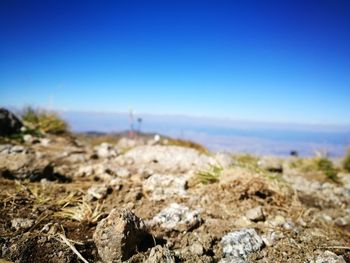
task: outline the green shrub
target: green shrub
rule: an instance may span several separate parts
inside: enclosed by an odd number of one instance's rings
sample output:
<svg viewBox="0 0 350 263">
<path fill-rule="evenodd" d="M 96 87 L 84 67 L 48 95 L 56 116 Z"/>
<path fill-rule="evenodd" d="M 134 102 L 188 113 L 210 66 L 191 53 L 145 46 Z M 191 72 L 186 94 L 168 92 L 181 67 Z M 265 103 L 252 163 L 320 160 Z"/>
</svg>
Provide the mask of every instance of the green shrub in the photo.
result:
<svg viewBox="0 0 350 263">
<path fill-rule="evenodd" d="M 240 155 L 235 155 L 234 158 L 238 163 L 239 164 L 244 166 L 245 165 L 256 167 L 259 159 L 258 157 L 248 154 L 238 154 Z"/>
<path fill-rule="evenodd" d="M 350 149 L 348 149 L 347 155 L 345 157 L 343 161 L 343 167 L 345 171 L 350 172 Z"/>
<path fill-rule="evenodd" d="M 317 160 L 317 164 L 318 170 L 322 171 L 329 179 L 335 182 L 338 182 L 339 180 L 338 176 L 337 175 L 337 170 L 329 159 L 325 158 L 321 158 Z"/>
<path fill-rule="evenodd" d="M 223 169 L 222 167 L 214 165 L 211 165 L 209 169 L 205 171 L 201 171 L 197 174 L 199 181 L 203 184 L 209 184 L 214 183 L 219 181 L 220 176 Z"/>
<path fill-rule="evenodd" d="M 68 124 L 56 113 L 51 111 L 35 109 L 31 107 L 27 107 L 22 110 L 21 115 L 22 120 L 29 130 L 38 130 L 45 133 L 56 134 L 62 134 L 68 132 Z"/>
</svg>

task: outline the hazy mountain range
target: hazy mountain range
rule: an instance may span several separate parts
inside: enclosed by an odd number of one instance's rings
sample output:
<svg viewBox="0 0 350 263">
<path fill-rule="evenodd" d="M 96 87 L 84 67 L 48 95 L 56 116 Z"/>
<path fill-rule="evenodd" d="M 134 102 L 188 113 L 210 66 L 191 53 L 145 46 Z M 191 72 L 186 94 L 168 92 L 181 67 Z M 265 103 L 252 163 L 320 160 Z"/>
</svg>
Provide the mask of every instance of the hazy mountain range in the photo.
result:
<svg viewBox="0 0 350 263">
<path fill-rule="evenodd" d="M 244 152 L 262 155 L 288 155 L 291 150 L 296 150 L 302 155 L 307 156 L 314 155 L 316 151 L 328 152 L 332 156 L 339 156 L 344 154 L 346 150 L 350 145 L 350 126 L 346 126 L 305 124 L 286 124 L 239 121 L 184 116 L 140 114 L 134 117 L 133 128 L 145 132 L 155 132 L 173 137 L 192 140 L 201 143 L 211 150 L 216 151 Z M 130 118 L 128 113 L 121 113 L 83 112 L 71 111 L 61 111 L 60 113 L 63 118 L 68 121 L 73 131 L 80 132 L 92 131 L 105 132 L 118 132 L 130 129 Z M 139 117 L 143 120 L 141 122 L 137 121 Z"/>
</svg>

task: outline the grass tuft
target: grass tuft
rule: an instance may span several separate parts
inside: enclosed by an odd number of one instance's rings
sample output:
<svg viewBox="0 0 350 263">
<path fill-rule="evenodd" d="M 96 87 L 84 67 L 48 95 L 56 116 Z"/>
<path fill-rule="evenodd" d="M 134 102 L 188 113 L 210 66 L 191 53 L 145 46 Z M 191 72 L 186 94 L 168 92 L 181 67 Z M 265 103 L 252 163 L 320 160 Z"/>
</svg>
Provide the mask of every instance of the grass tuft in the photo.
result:
<svg viewBox="0 0 350 263">
<path fill-rule="evenodd" d="M 211 165 L 209 169 L 205 171 L 201 171 L 197 173 L 197 177 L 198 177 L 200 183 L 205 184 L 211 184 L 219 181 L 221 173 L 223 170 L 224 169 L 220 166 L 215 165 Z"/>
<path fill-rule="evenodd" d="M 194 149 L 203 154 L 209 154 L 208 148 L 207 150 L 203 145 L 196 143 L 192 141 L 179 139 L 175 139 L 167 138 L 167 144 L 165 145 L 170 145 L 179 146 L 183 147 L 190 148 Z"/>
<path fill-rule="evenodd" d="M 350 172 L 350 150 L 349 148 L 345 157 L 344 156 L 343 165 L 343 169 L 348 172 Z"/>
<path fill-rule="evenodd" d="M 87 202 L 83 200 L 82 201 L 77 204 L 77 205 L 69 207 L 63 207 L 60 211 L 56 213 L 56 216 L 73 220 L 80 222 L 85 222 L 94 223 L 98 222 L 100 218 L 103 214 L 102 212 L 102 208 L 103 204 L 97 204 L 94 208 Z"/>
<path fill-rule="evenodd" d="M 325 158 L 318 158 L 316 162 L 318 170 L 323 172 L 325 176 L 329 179 L 334 182 L 339 182 L 339 178 L 337 174 L 338 171 L 337 170 L 329 159 Z"/>
<path fill-rule="evenodd" d="M 63 134 L 68 132 L 68 124 L 56 113 L 52 111 L 43 110 L 35 109 L 29 105 L 23 109 L 20 113 L 23 122 L 27 128 L 32 133 L 36 133 L 40 132 L 52 134 Z"/>
</svg>

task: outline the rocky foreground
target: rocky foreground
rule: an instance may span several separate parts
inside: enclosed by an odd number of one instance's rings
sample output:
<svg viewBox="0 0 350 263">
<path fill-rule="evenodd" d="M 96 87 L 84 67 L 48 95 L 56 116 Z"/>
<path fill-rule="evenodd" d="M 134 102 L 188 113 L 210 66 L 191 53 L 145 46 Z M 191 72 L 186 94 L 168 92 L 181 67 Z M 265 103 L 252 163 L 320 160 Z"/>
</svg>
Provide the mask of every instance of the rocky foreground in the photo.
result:
<svg viewBox="0 0 350 263">
<path fill-rule="evenodd" d="M 350 174 L 339 174 L 339 180 L 336 184 L 315 172 L 301 172 L 297 165 L 298 157 L 282 159 L 272 158 L 252 158 L 200 152 L 191 148 L 169 145 L 159 137 L 150 140 L 121 138 L 117 144 L 102 143 L 94 147 L 72 137 L 46 136 L 38 138 L 25 134 L 23 143 L 8 142 L 0 145 L 0 258 L 0 262 L 163 262 L 322 262 L 350 262 Z"/>
</svg>

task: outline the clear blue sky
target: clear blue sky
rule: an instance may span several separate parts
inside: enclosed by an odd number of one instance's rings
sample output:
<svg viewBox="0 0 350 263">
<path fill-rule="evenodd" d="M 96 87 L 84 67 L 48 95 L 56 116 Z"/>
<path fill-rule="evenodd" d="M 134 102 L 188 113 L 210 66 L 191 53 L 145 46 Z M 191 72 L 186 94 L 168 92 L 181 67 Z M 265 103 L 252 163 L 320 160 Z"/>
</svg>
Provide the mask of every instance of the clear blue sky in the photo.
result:
<svg viewBox="0 0 350 263">
<path fill-rule="evenodd" d="M 180 1 L 163 0 L 159 1 L 60 1 L 0 0 L 0 105 L 20 106 L 30 104 L 59 109 L 126 112 L 131 107 L 138 113 L 179 114 L 263 121 L 350 124 L 350 0 L 311 1 L 303 0 L 264 1 L 260 0 L 222 1 Z"/>
</svg>

